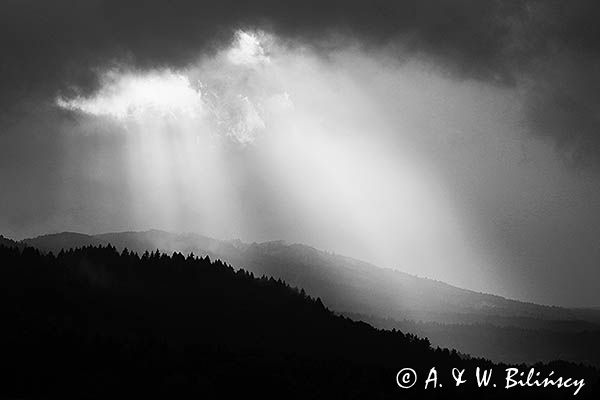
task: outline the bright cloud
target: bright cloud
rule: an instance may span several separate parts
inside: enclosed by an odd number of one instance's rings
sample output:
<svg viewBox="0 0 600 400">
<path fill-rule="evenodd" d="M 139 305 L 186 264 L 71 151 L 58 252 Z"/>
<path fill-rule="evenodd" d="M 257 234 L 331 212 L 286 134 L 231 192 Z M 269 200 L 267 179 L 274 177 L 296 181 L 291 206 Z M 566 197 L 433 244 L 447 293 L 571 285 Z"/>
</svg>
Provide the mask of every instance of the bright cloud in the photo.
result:
<svg viewBox="0 0 600 400">
<path fill-rule="evenodd" d="M 83 97 L 79 96 L 72 99 L 58 98 L 56 103 L 61 107 L 98 116 L 107 116 L 122 120 L 129 118 L 139 119 L 147 115 L 177 118 L 181 116 L 196 117 L 202 113 L 203 107 L 202 95 L 199 89 L 194 88 L 188 78 L 183 74 L 165 70 L 165 71 L 146 73 L 142 75 L 130 73 L 120 74 L 113 71 L 106 73 L 104 77 L 104 82 L 100 90 L 93 97 Z"/>
<path fill-rule="evenodd" d="M 227 56 L 230 62 L 237 65 L 254 65 L 262 63 L 267 63 L 271 60 L 265 53 L 263 45 L 259 39 L 260 34 L 254 34 L 245 32 L 240 30 L 236 32 L 236 38 L 233 47 L 228 51 Z"/>
<path fill-rule="evenodd" d="M 246 144 L 251 142 L 254 140 L 256 130 L 265 129 L 266 125 L 255 105 L 245 96 L 238 95 L 236 104 L 230 108 L 234 113 L 232 120 L 228 124 L 228 134 L 234 137 L 241 143 Z"/>
<path fill-rule="evenodd" d="M 150 120 L 157 124 L 158 119 L 183 119 L 197 121 L 204 128 L 208 125 L 217 136 L 227 137 L 242 145 L 252 143 L 260 132 L 267 128 L 268 119 L 292 106 L 290 96 L 281 85 L 274 83 L 272 77 L 274 66 L 266 53 L 263 43 L 273 39 L 264 34 L 238 31 L 230 48 L 223 50 L 219 56 L 201 61 L 198 65 L 176 71 L 169 70 L 144 72 L 131 72 L 109 71 L 104 74 L 101 87 L 96 93 L 88 97 L 79 96 L 72 98 L 59 97 L 55 100 L 59 107 L 94 116 L 107 116 L 123 122 L 137 122 L 147 126 Z M 261 64 L 265 68 L 255 68 Z"/>
</svg>

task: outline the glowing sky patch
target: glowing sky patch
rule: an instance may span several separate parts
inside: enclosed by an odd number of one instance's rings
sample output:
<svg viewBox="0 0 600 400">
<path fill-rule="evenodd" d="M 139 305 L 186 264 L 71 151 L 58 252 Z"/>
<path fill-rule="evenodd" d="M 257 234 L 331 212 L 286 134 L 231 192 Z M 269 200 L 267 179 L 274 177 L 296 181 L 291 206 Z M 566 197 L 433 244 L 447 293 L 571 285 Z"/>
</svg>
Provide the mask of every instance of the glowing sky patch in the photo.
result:
<svg viewBox="0 0 600 400">
<path fill-rule="evenodd" d="M 131 73 L 121 74 L 114 72 L 106 73 L 101 89 L 92 97 L 77 97 L 72 99 L 58 98 L 56 103 L 61 107 L 97 116 L 107 116 L 122 120 L 129 118 L 139 119 L 149 114 L 175 118 L 182 116 L 194 118 L 202 114 L 203 108 L 202 95 L 199 89 L 194 88 L 186 76 L 169 70 L 158 72 L 152 72 L 141 75 Z"/>
<path fill-rule="evenodd" d="M 254 68 L 260 64 L 268 68 L 272 67 L 263 45 L 267 35 L 238 31 L 231 46 L 213 59 L 208 61 L 209 67 L 197 72 L 193 66 L 186 70 L 141 71 L 131 72 L 108 71 L 103 76 L 101 88 L 90 97 L 57 98 L 56 103 L 59 107 L 93 116 L 110 117 L 123 122 L 135 122 L 144 126 L 151 120 L 156 124 L 162 119 L 193 119 L 204 128 L 211 125 L 210 132 L 230 139 L 242 145 L 252 143 L 260 133 L 268 127 L 268 117 L 290 108 L 293 104 L 288 93 L 272 81 L 270 74 L 274 71 Z"/>
<path fill-rule="evenodd" d="M 515 297 L 535 291 L 534 281 L 512 280 L 523 264 L 508 258 L 509 251 L 495 243 L 520 237 L 508 231 L 497 232 L 498 221 L 548 233 L 529 209 L 553 206 L 543 200 L 556 181 L 540 183 L 552 176 L 568 182 L 570 178 L 558 168 L 551 148 L 528 152 L 544 169 L 521 159 L 531 144 L 520 142 L 518 127 L 518 103 L 511 92 L 471 82 L 453 82 L 420 62 L 396 62 L 349 48 L 323 59 L 320 54 L 261 33 L 238 31 L 229 46 L 177 70 L 123 70 L 106 72 L 98 90 L 88 96 L 56 99 L 57 106 L 82 114 L 73 135 L 85 143 L 87 129 L 95 134 L 119 132 L 123 136 L 88 140 L 124 142 L 121 169 L 128 172 L 128 190 L 136 209 L 129 217 L 133 226 L 178 231 L 193 231 L 224 238 L 239 237 L 249 242 L 282 239 L 300 242 L 463 287 Z M 95 176 L 108 176 L 100 166 L 105 153 L 82 156 L 79 170 Z M 567 203 L 556 200 L 555 208 L 544 208 L 540 212 L 570 210 Z M 547 251 L 543 239 L 532 248 Z M 106 123 L 106 118 L 114 119 L 120 123 Z M 99 157 L 95 165 L 87 159 Z M 526 192 L 532 199 L 521 198 Z"/>
<path fill-rule="evenodd" d="M 265 50 L 259 38 L 260 34 L 255 34 L 239 30 L 236 33 L 236 38 L 233 47 L 227 52 L 227 56 L 230 62 L 237 65 L 253 65 L 263 63 L 267 63 L 270 61 L 269 57 L 265 54 Z"/>
<path fill-rule="evenodd" d="M 382 113 L 382 104 L 366 95 L 363 77 L 341 72 L 343 64 L 357 66 L 361 58 L 323 62 L 313 54 L 286 47 L 270 36 L 238 31 L 231 46 L 184 69 L 159 71 L 107 72 L 100 90 L 90 96 L 57 100 L 58 106 L 95 117 L 108 116 L 124 122 L 133 192 L 144 210 L 153 210 L 142 220 L 161 218 L 164 227 L 193 230 L 188 224 L 195 220 L 217 236 L 232 235 L 219 230 L 229 225 L 236 236 L 252 227 L 266 237 L 277 226 L 291 232 L 299 225 L 290 218 L 301 218 L 303 230 L 320 232 L 319 245 L 389 265 L 401 252 L 410 272 L 422 271 L 431 276 L 440 276 L 439 267 L 452 256 L 456 265 L 480 264 L 478 257 L 462 247 L 462 227 L 454 219 L 452 208 L 437 191 L 437 179 L 425 171 L 421 157 L 399 149 L 395 154 L 388 153 L 385 145 L 368 145 L 373 138 L 392 137 L 400 130 L 410 132 L 410 128 Z M 433 241 L 445 260 L 421 256 Z M 265 218 L 253 220 L 262 207 L 267 207 Z M 249 181 L 263 188 L 248 188 Z M 331 238 L 346 237 L 342 243 Z M 395 238 L 393 244 L 382 238 Z M 368 65 L 369 71 L 380 67 Z M 240 220 L 250 221 L 246 227 Z"/>
</svg>

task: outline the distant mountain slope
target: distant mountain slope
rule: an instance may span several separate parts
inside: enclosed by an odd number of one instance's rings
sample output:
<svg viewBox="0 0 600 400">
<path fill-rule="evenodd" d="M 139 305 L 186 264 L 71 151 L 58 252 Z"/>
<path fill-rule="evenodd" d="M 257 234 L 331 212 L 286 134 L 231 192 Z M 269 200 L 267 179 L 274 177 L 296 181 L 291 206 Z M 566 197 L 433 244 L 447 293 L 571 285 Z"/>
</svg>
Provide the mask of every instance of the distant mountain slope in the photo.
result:
<svg viewBox="0 0 600 400">
<path fill-rule="evenodd" d="M 600 349 L 597 345 L 600 341 L 600 326 L 582 321 L 550 321 L 529 319 L 523 320 L 522 326 L 499 326 L 489 323 L 461 324 L 442 324 L 434 322 L 417 322 L 409 320 L 398 321 L 387 318 L 380 318 L 350 313 L 343 313 L 350 318 L 366 322 L 381 329 L 396 329 L 429 338 L 432 344 L 455 349 L 461 353 L 475 355 L 500 362 L 515 363 L 547 362 L 558 358 L 562 360 L 600 366 Z"/>
<path fill-rule="evenodd" d="M 242 267 L 258 275 L 265 275 L 283 279 L 291 285 L 304 288 L 309 294 L 320 297 L 334 310 L 357 313 L 399 320 L 407 319 L 447 323 L 492 323 L 500 325 L 522 326 L 524 318 L 551 320 L 575 320 L 583 318 L 600 324 L 600 312 L 593 310 L 573 310 L 557 307 L 551 307 L 511 300 L 498 296 L 462 289 L 437 281 L 417 277 L 398 271 L 377 267 L 368 263 L 318 250 L 301 244 L 288 244 L 282 241 L 248 244 L 237 241 L 225 241 L 194 234 L 176 234 L 154 230 L 142 232 L 110 233 L 92 236 L 68 233 L 42 236 L 24 241 L 29 244 L 45 250 L 57 251 L 64 248 L 111 243 L 119 249 L 127 248 L 140 253 L 155 249 L 166 252 L 176 251 L 221 259 L 237 267 Z"/>
<path fill-rule="evenodd" d="M 0 397 L 7 398 L 220 398 L 271 398 L 437 398 L 441 395 L 464 398 L 505 398 L 502 375 L 507 365 L 495 365 L 486 360 L 465 358 L 453 351 L 430 348 L 429 341 L 396 331 L 386 331 L 336 315 L 327 309 L 321 301 L 272 278 L 257 278 L 242 270 L 237 271 L 221 262 L 175 254 L 171 256 L 154 252 L 141 257 L 127 252 L 118 253 L 113 247 L 92 247 L 45 255 L 33 248 L 18 249 L 0 246 L 0 312 L 4 325 L 0 333 Z M 561 362 L 536 366 L 536 370 L 545 377 L 551 372 L 587 380 L 577 398 L 594 398 L 598 391 L 597 369 Z M 535 388 L 511 388 L 510 395 L 531 398 L 572 398 L 575 388 Z M 396 373 L 407 365 L 420 373 L 420 383 L 409 390 L 401 390 L 396 383 Z M 500 387 L 477 388 L 474 376 L 476 367 L 495 369 Z M 426 374 L 433 365 L 444 375 L 443 387 L 425 392 L 423 384 Z M 451 368 L 465 368 L 470 379 L 458 389 L 451 383 Z"/>
<path fill-rule="evenodd" d="M 29 245 L 44 251 L 51 251 L 56 253 L 63 249 L 77 248 L 87 246 L 105 246 L 109 243 L 90 235 L 72 232 L 61 232 L 63 233 L 50 234 L 23 240 Z"/>
<path fill-rule="evenodd" d="M 320 297 L 332 310 L 350 315 L 381 328 L 395 328 L 430 337 L 434 345 L 455 348 L 464 353 L 483 355 L 496 361 L 515 362 L 535 362 L 560 358 L 600 365 L 600 355 L 593 352 L 585 354 L 585 345 L 600 340 L 600 310 L 584 309 L 576 310 L 525 303 L 462 289 L 440 282 L 416 277 L 402 272 L 381 268 L 350 258 L 325 252 L 301 244 L 289 244 L 282 241 L 249 244 L 238 241 L 225 241 L 194 234 L 176 234 L 155 230 L 150 231 L 110 233 L 93 236 L 69 233 L 41 236 L 24 242 L 56 254 L 60 249 L 110 243 L 120 250 L 127 248 L 140 254 L 157 249 L 169 253 L 176 251 L 223 260 L 238 268 L 244 268 L 258 276 L 264 275 L 282 279 L 294 286 L 305 289 L 308 294 Z"/>
</svg>

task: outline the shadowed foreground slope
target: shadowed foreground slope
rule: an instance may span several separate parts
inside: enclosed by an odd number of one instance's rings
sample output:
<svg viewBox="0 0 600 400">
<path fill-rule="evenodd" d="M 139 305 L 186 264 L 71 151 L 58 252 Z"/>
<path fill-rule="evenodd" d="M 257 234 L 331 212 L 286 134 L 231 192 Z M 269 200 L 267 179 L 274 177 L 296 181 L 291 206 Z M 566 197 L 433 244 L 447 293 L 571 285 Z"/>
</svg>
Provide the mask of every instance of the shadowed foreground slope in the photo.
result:
<svg viewBox="0 0 600 400">
<path fill-rule="evenodd" d="M 485 357 L 497 362 L 520 363 L 546 362 L 557 359 L 600 366 L 600 350 L 597 345 L 600 340 L 600 313 L 596 310 L 580 310 L 545 306 L 506 299 L 498 296 L 470 291 L 439 282 L 376 266 L 354 259 L 322 251 L 300 244 L 288 244 L 282 241 L 250 244 L 239 241 L 223 241 L 195 234 L 178 234 L 154 230 L 142 232 L 122 232 L 102 234 L 93 236 L 69 232 L 40 236 L 23 242 L 42 250 L 57 253 L 62 249 L 87 245 L 111 244 L 119 250 L 126 248 L 140 253 L 157 249 L 170 254 L 174 251 L 218 258 L 236 267 L 241 267 L 259 276 L 265 275 L 283 280 L 293 286 L 304 288 L 309 295 L 321 298 L 326 305 L 336 312 L 351 313 L 353 319 L 359 319 L 380 328 L 394 328 L 429 338 L 435 346 L 454 348 L 461 352 Z"/>
<path fill-rule="evenodd" d="M 395 331 L 378 330 L 366 324 L 334 315 L 322 303 L 280 281 L 264 278 L 258 279 L 248 272 L 234 269 L 220 262 L 180 255 L 118 253 L 114 247 L 92 247 L 45 255 L 32 248 L 19 249 L 0 245 L 1 309 L 5 324 L 1 331 L 0 394 L 22 398 L 59 397 L 169 396 L 185 394 L 222 396 L 237 394 L 276 395 L 283 398 L 370 398 L 433 394 L 436 390 L 422 391 L 424 376 L 412 390 L 400 390 L 394 381 L 397 371 L 406 366 L 423 372 L 434 366 L 442 372 L 458 366 L 474 371 L 475 367 L 505 369 L 484 360 L 462 359 L 454 352 L 430 349 L 429 341 Z M 458 390 L 461 394 L 505 396 L 509 394 L 572 396 L 573 390 L 547 389 L 473 389 L 474 381 L 452 390 L 450 377 L 446 373 L 443 393 Z M 592 387 L 597 378 L 597 370 L 566 363 L 557 363 L 547 366 L 538 366 L 538 370 L 586 379 L 587 385 L 577 397 L 592 396 L 597 388 Z"/>
</svg>

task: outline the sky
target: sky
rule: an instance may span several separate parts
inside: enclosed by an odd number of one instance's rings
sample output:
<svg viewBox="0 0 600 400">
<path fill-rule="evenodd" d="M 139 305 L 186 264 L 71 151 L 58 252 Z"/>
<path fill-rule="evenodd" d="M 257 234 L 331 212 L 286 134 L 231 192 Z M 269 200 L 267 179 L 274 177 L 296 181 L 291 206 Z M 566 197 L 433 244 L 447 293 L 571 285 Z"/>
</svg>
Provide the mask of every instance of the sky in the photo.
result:
<svg viewBox="0 0 600 400">
<path fill-rule="evenodd" d="M 470 289 L 538 303 L 572 306 L 600 306 L 600 51 L 598 47 L 600 7 L 595 1 L 347 1 L 291 2 L 257 1 L 244 6 L 237 2 L 59 1 L 50 4 L 34 1 L 5 1 L 0 6 L 0 234 L 17 239 L 60 231 L 91 233 L 155 228 L 251 242 L 281 239 L 301 243 Z"/>
</svg>

